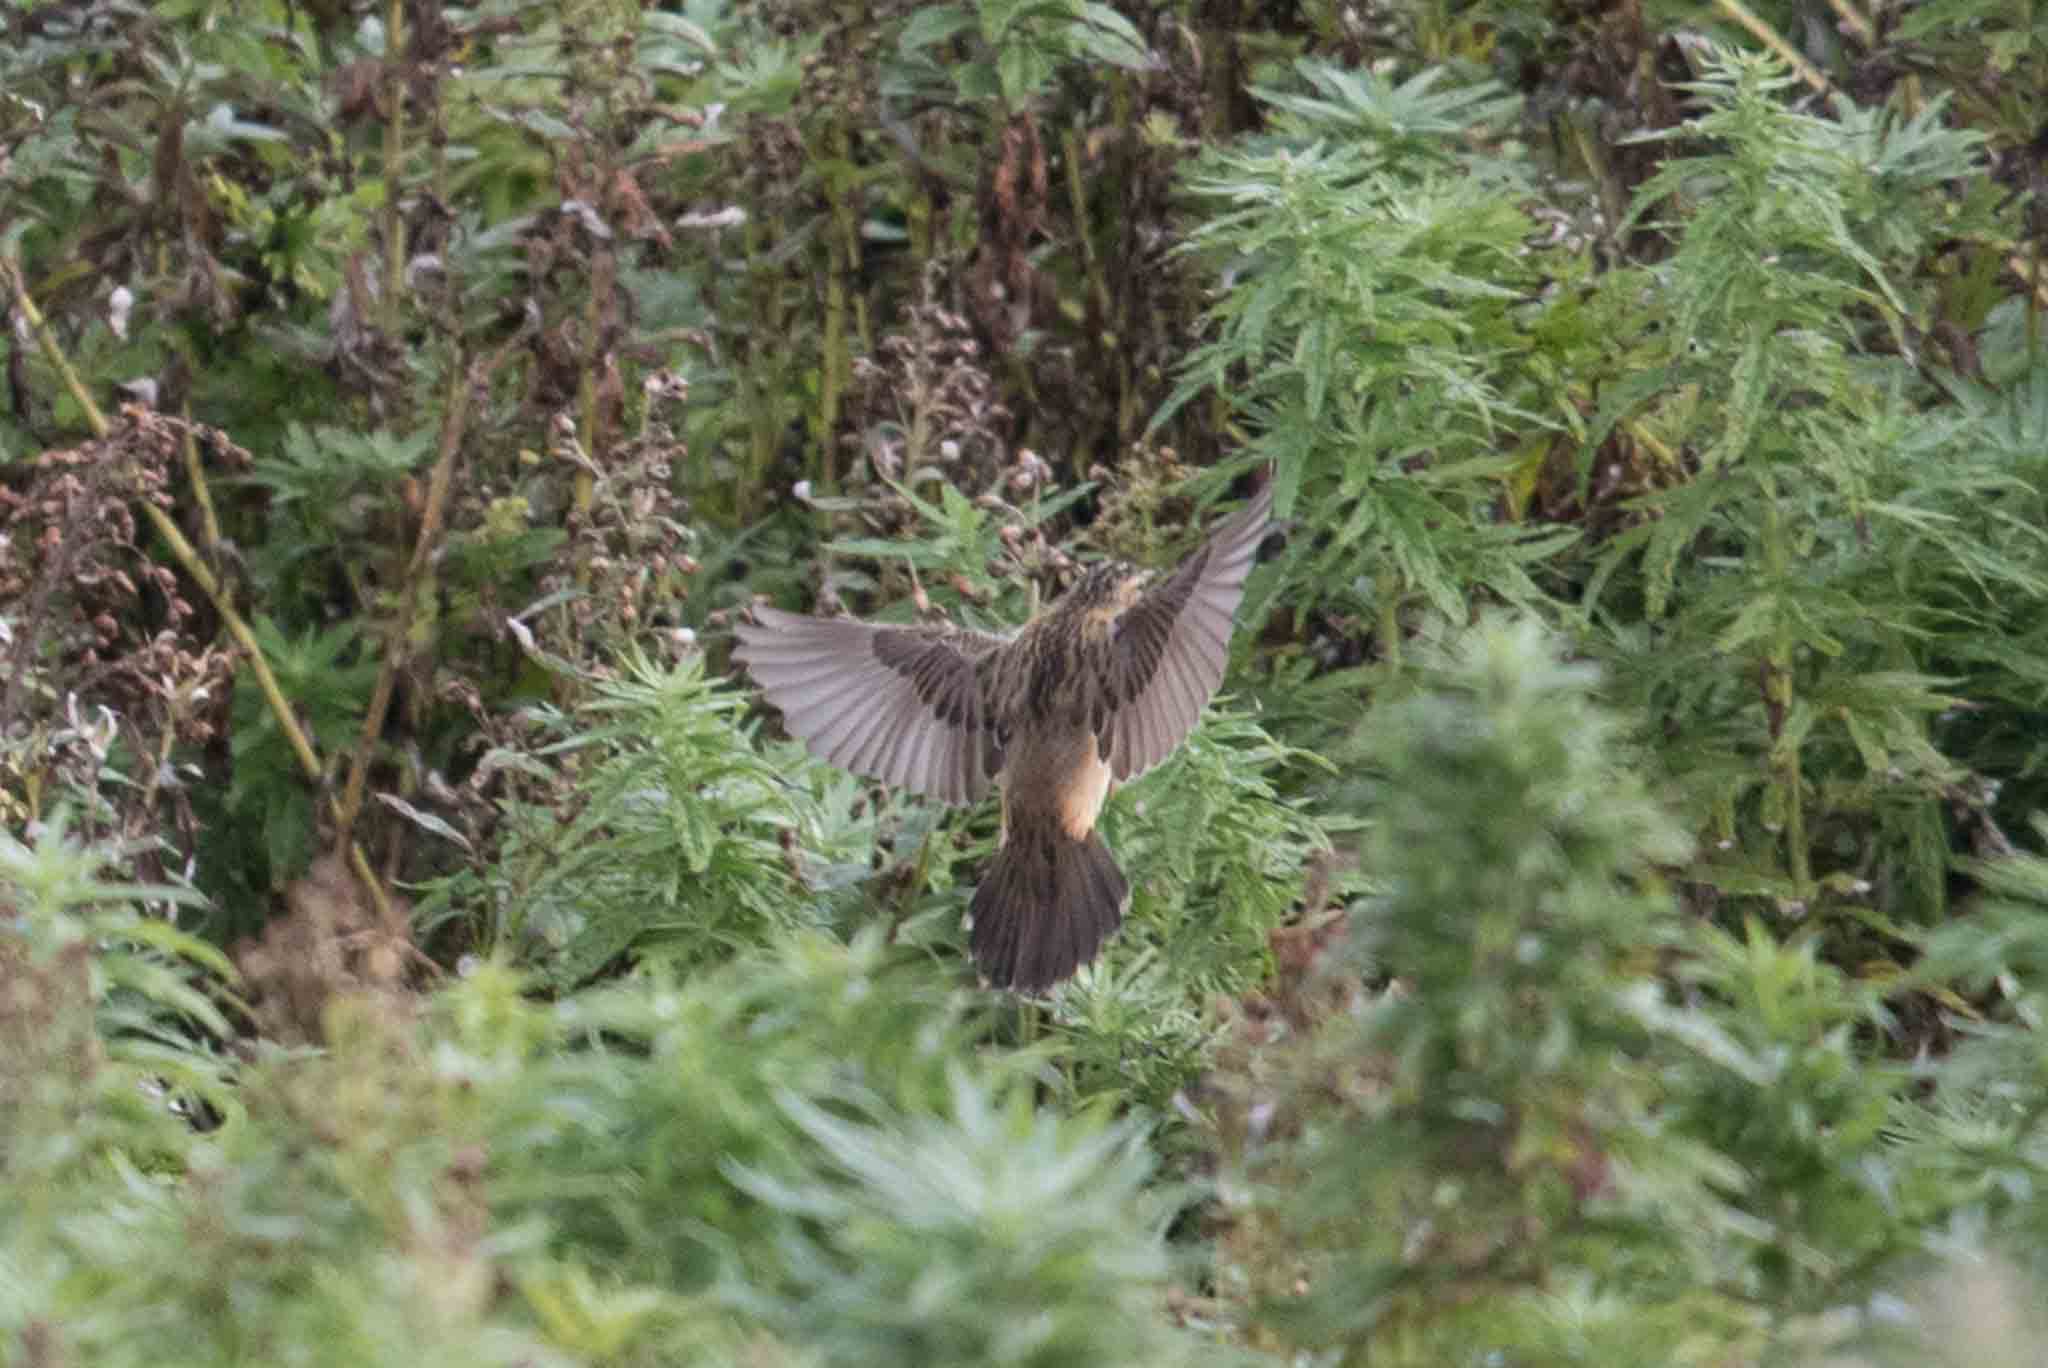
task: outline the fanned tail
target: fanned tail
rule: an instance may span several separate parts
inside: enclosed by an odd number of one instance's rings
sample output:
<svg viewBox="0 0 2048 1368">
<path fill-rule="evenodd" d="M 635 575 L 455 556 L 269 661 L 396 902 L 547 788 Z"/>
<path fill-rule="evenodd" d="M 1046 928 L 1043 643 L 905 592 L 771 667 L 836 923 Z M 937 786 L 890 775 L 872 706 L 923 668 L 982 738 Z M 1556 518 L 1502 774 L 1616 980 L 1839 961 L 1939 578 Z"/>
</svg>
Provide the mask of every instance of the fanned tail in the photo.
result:
<svg viewBox="0 0 2048 1368">
<path fill-rule="evenodd" d="M 972 917 L 971 949 L 978 966 L 993 986 L 1033 994 L 1053 986 L 1093 959 L 1105 940 L 1119 926 L 1130 887 L 1098 833 L 1077 841 L 1050 823 L 1046 827 L 1010 831 L 984 874 L 970 905 Z"/>
</svg>

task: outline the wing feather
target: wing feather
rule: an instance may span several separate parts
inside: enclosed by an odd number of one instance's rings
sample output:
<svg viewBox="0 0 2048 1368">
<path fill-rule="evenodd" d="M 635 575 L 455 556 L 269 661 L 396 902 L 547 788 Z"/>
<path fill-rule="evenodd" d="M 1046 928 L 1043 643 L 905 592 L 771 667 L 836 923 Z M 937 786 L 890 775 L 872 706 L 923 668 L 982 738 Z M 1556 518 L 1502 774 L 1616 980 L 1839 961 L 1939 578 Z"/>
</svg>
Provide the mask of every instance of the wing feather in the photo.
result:
<svg viewBox="0 0 2048 1368">
<path fill-rule="evenodd" d="M 1168 577 L 1149 590 L 1119 618 L 1098 666 L 1103 686 L 1114 705 L 1100 739 L 1101 751 L 1119 781 L 1127 780 L 1159 763 L 1187 737 L 1224 677 L 1234 616 L 1271 519 L 1272 486 L 1270 481 L 1244 508 L 1220 525 L 1207 543 Z"/>
<path fill-rule="evenodd" d="M 952 803 L 974 802 L 986 793 L 991 776 L 982 761 L 986 715 L 976 663 L 1005 639 L 951 628 L 898 627 L 805 616 L 763 607 L 754 609 L 755 622 L 736 624 L 734 656 L 746 666 L 768 701 L 782 711 L 786 729 L 820 757 L 859 774 Z"/>
<path fill-rule="evenodd" d="M 848 681 L 848 691 L 856 695 L 856 703 L 832 758 L 834 762 L 855 773 L 883 780 L 879 762 L 892 710 L 876 702 L 877 672 L 869 671 Z"/>
<path fill-rule="evenodd" d="M 876 771 L 885 783 L 900 787 L 911 787 L 907 777 L 911 766 L 911 753 L 916 740 L 932 729 L 931 715 L 914 693 L 899 692 L 899 697 L 890 705 L 889 713 L 878 730 L 880 740 L 876 756 Z"/>
</svg>

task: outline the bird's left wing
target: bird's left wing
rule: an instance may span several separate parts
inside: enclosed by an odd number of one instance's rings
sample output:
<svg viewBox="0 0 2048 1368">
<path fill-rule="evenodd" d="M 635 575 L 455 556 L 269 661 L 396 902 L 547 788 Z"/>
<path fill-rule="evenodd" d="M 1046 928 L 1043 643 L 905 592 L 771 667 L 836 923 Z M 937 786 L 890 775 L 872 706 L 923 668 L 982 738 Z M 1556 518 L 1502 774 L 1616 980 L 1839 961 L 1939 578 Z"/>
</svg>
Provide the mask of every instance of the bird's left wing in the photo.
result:
<svg viewBox="0 0 2048 1368">
<path fill-rule="evenodd" d="M 983 745 L 987 714 L 975 662 L 1004 643 L 1003 638 L 961 629 L 875 625 L 848 619 L 817 618 L 759 606 L 753 610 L 758 624 L 737 623 L 735 655 L 755 678 L 767 700 L 782 711 L 786 729 L 818 756 L 855 773 L 951 803 L 970 803 L 985 795 L 990 781 Z"/>
<path fill-rule="evenodd" d="M 1129 779 L 1162 761 L 1191 731 L 1224 675 L 1235 613 L 1261 543 L 1271 524 L 1272 486 L 1271 480 L 1244 508 L 1220 524 L 1207 543 L 1121 615 L 1097 660 L 1097 696 L 1104 712 L 1097 724 L 1100 751 L 1118 781 Z"/>
</svg>

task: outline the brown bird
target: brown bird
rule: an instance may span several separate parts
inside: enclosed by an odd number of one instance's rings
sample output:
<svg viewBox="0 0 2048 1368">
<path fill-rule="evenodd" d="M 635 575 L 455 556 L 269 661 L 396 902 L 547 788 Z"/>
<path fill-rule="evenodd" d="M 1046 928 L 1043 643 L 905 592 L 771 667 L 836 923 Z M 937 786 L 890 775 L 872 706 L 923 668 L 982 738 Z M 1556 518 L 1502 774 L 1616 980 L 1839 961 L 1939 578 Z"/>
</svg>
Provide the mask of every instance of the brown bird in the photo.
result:
<svg viewBox="0 0 2048 1368">
<path fill-rule="evenodd" d="M 1146 589 L 1147 574 L 1119 561 L 1093 564 L 1068 593 L 1009 637 L 946 626 L 889 626 L 755 608 L 758 625 L 738 625 L 736 654 L 812 753 L 849 771 L 951 803 L 977 802 L 998 779 L 1003 799 L 1001 843 L 970 903 L 972 955 L 991 984 L 1026 992 L 1043 991 L 1090 961 L 1121 920 L 1129 885 L 1094 826 L 1108 791 L 1164 760 L 1189 733 L 1224 675 L 1234 614 L 1271 517 L 1271 482 L 1173 573 Z"/>
</svg>

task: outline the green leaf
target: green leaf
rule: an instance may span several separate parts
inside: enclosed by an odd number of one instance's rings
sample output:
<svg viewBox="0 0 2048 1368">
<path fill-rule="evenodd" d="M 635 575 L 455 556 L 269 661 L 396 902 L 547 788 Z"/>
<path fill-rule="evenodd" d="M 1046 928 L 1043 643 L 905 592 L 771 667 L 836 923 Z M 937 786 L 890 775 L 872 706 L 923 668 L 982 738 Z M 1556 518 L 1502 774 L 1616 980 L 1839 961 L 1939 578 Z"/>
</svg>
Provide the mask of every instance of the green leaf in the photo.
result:
<svg viewBox="0 0 2048 1368">
<path fill-rule="evenodd" d="M 1126 69 L 1139 70 L 1147 69 L 1155 63 L 1140 33 L 1123 15 L 1108 5 L 1085 0 L 1078 7 L 1079 16 L 1069 27 L 1070 40 L 1082 55 Z"/>
<path fill-rule="evenodd" d="M 913 54 L 933 46 L 949 41 L 960 34 L 975 29 L 977 22 L 974 15 L 965 5 L 922 5 L 915 9 L 904 26 L 898 40 L 899 49 L 906 54 Z"/>
</svg>

